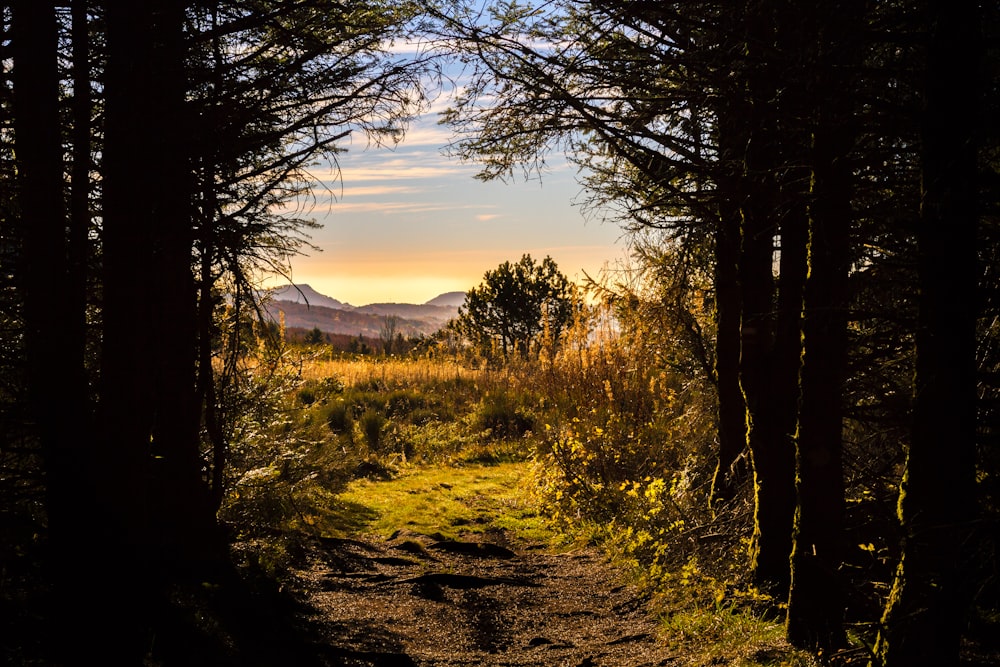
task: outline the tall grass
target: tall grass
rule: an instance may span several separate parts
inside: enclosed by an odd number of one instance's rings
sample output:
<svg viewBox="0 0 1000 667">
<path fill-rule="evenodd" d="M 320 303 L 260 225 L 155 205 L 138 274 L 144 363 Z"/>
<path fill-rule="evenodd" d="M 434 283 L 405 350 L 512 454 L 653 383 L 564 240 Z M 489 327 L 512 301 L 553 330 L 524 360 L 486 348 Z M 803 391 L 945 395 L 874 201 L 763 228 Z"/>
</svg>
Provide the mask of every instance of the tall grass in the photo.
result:
<svg viewBox="0 0 1000 667">
<path fill-rule="evenodd" d="M 622 335 L 610 329 L 595 332 L 582 319 L 558 341 L 545 341 L 537 357 L 513 359 L 499 367 L 446 356 L 415 358 L 359 358 L 305 357 L 294 360 L 298 381 L 269 416 L 252 425 L 251 439 L 261 454 L 236 479 L 228 506 L 230 514 L 269 528 L 323 534 L 331 525 L 349 525 L 347 514 L 361 507 L 358 497 L 341 496 L 348 484 L 375 494 L 380 480 L 409 475 L 420 464 L 439 466 L 529 461 L 533 470 L 532 489 L 540 510 L 565 531 L 600 542 L 663 606 L 667 636 L 708 661 L 727 656 L 736 664 L 807 664 L 798 658 L 786 661 L 778 624 L 761 613 L 761 599 L 743 580 L 742 559 L 750 516 L 747 498 L 737 499 L 727 513 L 712 516 L 707 507 L 713 467 L 715 399 L 711 381 L 677 356 L 651 354 L 648 335 Z M 714 653 L 696 652 L 698 638 L 711 630 L 712 642 L 746 645 Z"/>
<path fill-rule="evenodd" d="M 443 358 L 355 357 L 337 358 L 330 356 L 325 358 L 311 358 L 303 362 L 302 379 L 306 381 L 335 377 L 347 387 L 378 382 L 385 386 L 420 386 L 445 383 L 451 381 L 465 382 L 474 381 L 481 375 L 480 371 L 462 364 L 457 359 Z"/>
</svg>

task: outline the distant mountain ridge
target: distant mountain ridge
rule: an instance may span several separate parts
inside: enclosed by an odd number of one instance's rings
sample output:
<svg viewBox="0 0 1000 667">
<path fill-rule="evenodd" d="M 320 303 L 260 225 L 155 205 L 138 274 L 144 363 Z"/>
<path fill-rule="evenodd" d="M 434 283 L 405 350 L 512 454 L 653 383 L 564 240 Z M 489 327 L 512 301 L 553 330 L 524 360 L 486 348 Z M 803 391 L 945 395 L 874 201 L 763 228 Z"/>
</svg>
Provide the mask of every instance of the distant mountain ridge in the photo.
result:
<svg viewBox="0 0 1000 667">
<path fill-rule="evenodd" d="M 464 304 L 466 293 L 459 291 L 455 291 L 442 294 L 427 302 L 427 305 L 447 306 L 456 308 Z"/>
<path fill-rule="evenodd" d="M 350 310 L 355 308 L 349 304 L 319 293 L 308 284 L 293 284 L 282 287 L 274 288 L 268 291 L 270 298 L 281 301 L 307 304 L 311 306 L 320 306 Z"/>
<path fill-rule="evenodd" d="M 307 284 L 295 284 L 269 290 L 266 308 L 269 315 L 276 321 L 283 315 L 286 328 L 319 329 L 325 333 L 361 336 L 372 339 L 378 338 L 388 315 L 399 317 L 396 330 L 406 336 L 431 335 L 446 325 L 448 321 L 457 316 L 459 306 L 464 302 L 465 292 L 451 292 L 440 295 L 425 304 L 389 303 L 378 303 L 361 306 L 354 306 L 318 292 Z"/>
</svg>

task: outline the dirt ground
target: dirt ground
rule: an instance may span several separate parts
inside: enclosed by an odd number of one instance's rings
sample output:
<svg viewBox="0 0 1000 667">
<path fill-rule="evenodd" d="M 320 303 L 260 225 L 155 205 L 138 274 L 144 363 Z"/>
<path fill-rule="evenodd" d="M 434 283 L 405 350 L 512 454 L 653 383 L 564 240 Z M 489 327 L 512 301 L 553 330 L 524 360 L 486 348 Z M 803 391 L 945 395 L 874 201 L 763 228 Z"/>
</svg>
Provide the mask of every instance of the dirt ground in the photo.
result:
<svg viewBox="0 0 1000 667">
<path fill-rule="evenodd" d="M 657 628 L 640 597 L 595 549 L 554 554 L 533 543 L 512 542 L 504 531 L 462 536 L 461 540 L 445 540 L 401 530 L 389 538 L 326 539 L 313 554 L 310 566 L 297 572 L 300 606 L 311 633 L 328 647 L 325 662 L 347 666 L 500 666 L 633 667 L 674 665 L 669 649 L 657 639 Z"/>
</svg>

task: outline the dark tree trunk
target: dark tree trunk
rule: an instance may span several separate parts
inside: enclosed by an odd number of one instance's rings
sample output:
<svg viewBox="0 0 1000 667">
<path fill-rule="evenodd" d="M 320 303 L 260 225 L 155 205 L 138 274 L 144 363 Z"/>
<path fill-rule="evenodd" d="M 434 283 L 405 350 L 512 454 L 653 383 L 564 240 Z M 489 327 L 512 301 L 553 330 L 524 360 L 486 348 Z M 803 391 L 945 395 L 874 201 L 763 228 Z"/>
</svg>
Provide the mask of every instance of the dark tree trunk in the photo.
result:
<svg viewBox="0 0 1000 667">
<path fill-rule="evenodd" d="M 723 204 L 720 221 L 715 236 L 716 340 L 716 363 L 715 372 L 718 397 L 718 452 L 710 499 L 712 509 L 734 497 L 738 484 L 747 476 L 749 465 L 743 457 L 747 448 L 747 413 L 739 376 L 740 350 L 740 295 L 738 275 L 739 248 L 740 244 L 738 210 L 727 204 Z M 721 193 L 724 198 L 729 195 Z"/>
<path fill-rule="evenodd" d="M 922 131 L 922 199 L 918 234 L 919 310 L 913 428 L 900 493 L 900 516 L 904 531 L 903 549 L 876 649 L 878 662 L 885 667 L 958 665 L 959 644 L 968 603 L 962 577 L 963 549 L 969 538 L 975 508 L 976 362 L 977 264 L 976 241 L 977 215 L 976 157 L 981 47 L 978 3 L 962 0 L 955 2 L 928 2 L 927 24 L 929 35 Z"/>
<path fill-rule="evenodd" d="M 132 576 L 127 590 L 119 591 L 126 607 L 134 609 L 123 621 L 128 635 L 142 641 L 143 617 L 161 579 L 210 558 L 215 550 L 214 517 L 203 480 L 199 448 L 199 407 L 196 391 L 196 295 L 192 263 L 193 231 L 184 98 L 185 86 L 182 46 L 183 3 L 166 0 L 146 3 L 110 3 L 106 10 L 107 50 L 102 249 L 103 275 L 101 414 L 104 447 L 101 462 L 106 488 L 115 490 L 106 501 L 118 551 L 111 560 Z"/>
<path fill-rule="evenodd" d="M 53 403 L 56 389 L 61 389 L 64 373 L 71 370 L 72 357 L 62 339 L 72 319 L 67 287 L 68 277 L 66 218 L 63 202 L 63 164 L 59 132 L 56 22 L 54 6 L 30 0 L 24 0 L 11 4 L 15 143 L 18 190 L 17 198 L 23 236 L 20 272 L 24 307 L 24 328 L 30 416 L 38 430 L 46 460 L 49 522 L 53 541 L 58 544 L 73 532 L 75 519 L 73 492 L 76 476 L 77 452 L 68 439 L 70 428 L 65 411 L 68 406 L 61 401 L 58 407 Z"/>
<path fill-rule="evenodd" d="M 122 571 L 111 583 L 112 608 L 131 609 L 113 618 L 122 636 L 110 654 L 125 662 L 144 652 L 146 622 L 154 584 L 152 537 L 149 514 L 150 432 L 153 419 L 153 362 L 156 354 L 149 341 L 154 336 L 151 295 L 155 278 L 150 269 L 153 262 L 153 242 L 149 218 L 153 204 L 146 190 L 155 177 L 147 170 L 160 159 L 150 160 L 146 148 L 151 134 L 158 130 L 148 119 L 149 101 L 145 88 L 152 79 L 150 22 L 146 3 L 114 3 L 109 3 L 106 10 L 107 58 L 104 89 L 105 105 L 102 157 L 102 334 L 99 423 L 101 449 L 98 458 L 101 487 L 104 491 L 106 535 L 102 537 L 109 550 L 106 566 L 109 578 L 114 568 Z M 117 582 L 124 577 L 128 584 Z"/>
<path fill-rule="evenodd" d="M 92 526 L 101 509 L 94 502 L 92 471 L 89 405 L 85 381 L 83 325 L 84 310 L 71 276 L 64 195 L 64 170 L 60 129 L 57 25 L 54 4 L 25 0 L 11 4 L 15 148 L 18 179 L 17 201 L 23 238 L 18 271 L 24 307 L 25 358 L 29 415 L 44 456 L 49 565 L 55 587 L 52 628 L 56 650 L 88 640 L 90 604 L 97 587 L 92 585 L 93 550 L 80 548 L 96 540 Z"/>
<path fill-rule="evenodd" d="M 794 429 L 797 382 L 798 338 L 790 333 L 796 329 L 802 288 L 795 278 L 801 249 L 793 239 L 798 233 L 799 218 L 785 206 L 780 179 L 781 163 L 777 101 L 778 75 L 773 48 L 777 35 L 774 3 L 756 3 L 747 16 L 747 74 L 749 135 L 746 150 L 741 209 L 743 225 L 740 270 L 743 309 L 740 373 L 747 406 L 748 440 L 754 472 L 755 510 L 751 555 L 752 578 L 759 585 L 780 600 L 787 594 L 794 506 L 794 450 L 791 436 Z M 782 239 L 780 294 L 776 294 L 774 270 L 775 240 L 780 231 Z"/>
<path fill-rule="evenodd" d="M 853 20 L 858 18 L 858 8 L 840 5 L 836 15 L 820 17 L 817 9 L 811 9 L 808 33 L 816 35 L 815 43 L 822 44 L 818 56 L 819 71 L 811 73 L 816 83 L 811 87 L 814 125 L 811 157 L 812 172 L 809 214 L 808 272 L 803 305 L 803 354 L 800 375 L 800 401 L 796 448 L 796 486 L 798 502 L 793 538 L 792 573 L 786 629 L 790 643 L 825 653 L 844 645 L 844 595 L 840 584 L 844 515 L 844 491 L 842 453 L 843 388 L 847 356 L 847 326 L 849 249 L 851 218 L 851 171 L 847 153 L 855 139 L 849 125 L 851 99 L 843 70 L 845 59 L 857 54 L 857 44 L 848 45 Z"/>
<path fill-rule="evenodd" d="M 716 197 L 719 217 L 715 234 L 715 286 L 716 358 L 715 375 L 718 398 L 718 450 L 709 503 L 714 510 L 720 503 L 733 498 L 740 482 L 749 475 L 749 461 L 747 454 L 747 408 L 740 382 L 741 320 L 742 306 L 739 275 L 741 236 L 740 204 L 742 159 L 747 141 L 747 133 L 744 125 L 747 111 L 743 89 L 737 84 L 729 87 L 719 98 L 716 142 L 719 148 L 719 173 Z M 720 67 L 726 67 L 742 48 L 738 32 L 743 18 L 735 8 L 720 29 Z"/>
<path fill-rule="evenodd" d="M 158 0 L 151 4 L 150 20 L 154 45 L 151 61 L 154 83 L 145 90 L 149 103 L 147 120 L 160 130 L 149 137 L 150 151 L 159 158 L 147 193 L 155 202 L 148 218 L 154 243 L 149 270 L 152 274 L 150 353 L 154 355 L 154 417 L 151 432 L 153 487 L 156 491 L 152 514 L 162 541 L 161 556 L 183 567 L 215 558 L 214 512 L 202 470 L 199 433 L 201 408 L 197 393 L 198 337 L 197 291 L 193 263 L 194 232 L 192 163 L 188 148 L 193 130 L 185 103 L 186 82 L 183 37 L 184 3 L 177 0 Z"/>
<path fill-rule="evenodd" d="M 105 421 L 113 451 L 128 450 L 142 487 L 133 489 L 147 515 L 133 518 L 151 529 L 135 537 L 137 545 L 145 544 L 157 567 L 170 569 L 212 559 L 216 550 L 214 515 L 202 472 L 199 444 L 200 408 L 196 389 L 197 347 L 197 295 L 193 269 L 192 181 L 187 147 L 190 137 L 184 100 L 186 87 L 182 40 L 183 2 L 161 0 L 134 6 L 112 4 L 107 15 L 109 44 L 105 176 L 105 232 L 104 377 Z"/>
<path fill-rule="evenodd" d="M 72 327 L 66 337 L 72 347 L 73 356 L 80 359 L 79 370 L 85 372 L 88 347 L 87 317 L 86 313 L 91 283 L 90 263 L 91 198 L 92 194 L 91 177 L 94 161 L 92 156 L 93 114 L 93 97 L 91 87 L 89 21 L 87 0 L 73 0 L 71 7 L 72 61 L 73 92 L 71 114 L 72 161 L 70 187 L 69 250 L 69 297 L 71 301 Z M 87 377 L 82 376 L 75 379 L 82 391 L 86 391 Z"/>
</svg>

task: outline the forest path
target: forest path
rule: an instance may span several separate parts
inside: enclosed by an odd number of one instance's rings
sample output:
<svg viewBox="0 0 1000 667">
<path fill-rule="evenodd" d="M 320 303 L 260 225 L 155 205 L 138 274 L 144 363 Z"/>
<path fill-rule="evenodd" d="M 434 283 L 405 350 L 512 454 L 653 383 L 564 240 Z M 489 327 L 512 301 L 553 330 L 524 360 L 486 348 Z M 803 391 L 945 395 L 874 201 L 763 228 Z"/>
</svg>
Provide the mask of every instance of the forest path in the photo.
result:
<svg viewBox="0 0 1000 667">
<path fill-rule="evenodd" d="M 673 664 L 669 649 L 658 641 L 656 622 L 646 613 L 644 601 L 596 551 L 590 548 L 564 553 L 549 553 L 537 544 L 510 542 L 504 530 L 476 536 L 476 541 L 438 539 L 404 530 L 388 539 L 326 539 L 314 553 L 312 567 L 298 573 L 312 635 L 327 638 L 329 664 L 356 666 L 468 666 L 533 665 L 633 667 Z"/>
<path fill-rule="evenodd" d="M 502 528 L 504 513 L 483 512 L 483 502 L 496 506 L 496 497 L 477 493 L 466 497 L 470 516 L 476 516 L 474 530 L 450 530 L 448 535 L 401 529 L 388 536 L 362 533 L 348 538 L 323 538 L 312 552 L 309 565 L 296 573 L 297 586 L 311 635 L 321 639 L 326 664 L 352 666 L 499 666 L 634 667 L 676 664 L 668 647 L 657 639 L 657 626 L 641 596 L 595 547 L 559 552 L 512 529 Z M 463 526 L 469 519 L 451 515 L 450 521 Z"/>
</svg>

